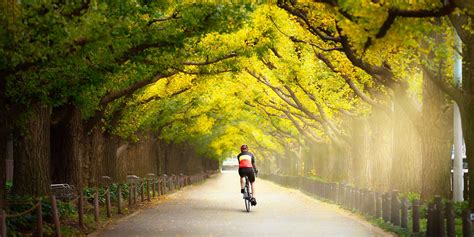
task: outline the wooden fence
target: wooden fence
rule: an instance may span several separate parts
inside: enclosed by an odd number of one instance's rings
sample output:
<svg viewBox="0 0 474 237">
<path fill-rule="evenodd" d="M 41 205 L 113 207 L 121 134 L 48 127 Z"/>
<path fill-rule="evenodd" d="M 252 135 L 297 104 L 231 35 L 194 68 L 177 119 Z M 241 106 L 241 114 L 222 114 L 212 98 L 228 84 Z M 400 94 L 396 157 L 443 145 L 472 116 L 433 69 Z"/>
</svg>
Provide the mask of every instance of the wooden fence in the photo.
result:
<svg viewBox="0 0 474 237">
<path fill-rule="evenodd" d="M 28 214 L 35 215 L 36 223 L 32 230 L 34 236 L 43 236 L 43 217 L 42 202 L 48 198 L 51 203 L 51 214 L 54 227 L 54 236 L 61 236 L 61 229 L 60 218 L 57 206 L 57 202 L 74 203 L 77 211 L 77 223 L 80 228 L 85 228 L 85 222 L 84 220 L 86 204 L 93 209 L 94 221 L 98 223 L 101 209 L 105 211 L 107 218 L 112 217 L 113 206 L 115 206 L 117 214 L 123 214 L 125 200 L 123 200 L 123 187 L 128 186 L 128 204 L 129 208 L 133 208 L 140 202 L 150 201 L 154 198 L 180 189 L 188 185 L 203 181 L 216 171 L 201 173 L 189 176 L 181 174 L 179 175 L 165 175 L 157 176 L 151 173 L 142 178 L 135 175 L 128 175 L 126 184 L 117 184 L 117 199 L 112 202 L 111 197 L 111 187 L 115 183 L 107 176 L 103 176 L 100 188 L 103 188 L 104 192 L 101 196 L 106 200 L 102 208 L 99 204 L 99 187 L 94 187 L 93 200 L 89 201 L 84 199 L 85 188 L 78 193 L 72 186 L 65 184 L 56 184 L 52 185 L 52 196 L 37 198 L 34 201 L 28 200 L 23 201 L 19 200 L 0 200 L 0 237 L 7 237 L 7 219 L 20 217 Z M 17 213 L 7 213 L 8 208 L 15 205 L 29 205 L 32 207 Z"/>
<path fill-rule="evenodd" d="M 465 208 L 460 216 L 455 216 L 454 211 L 453 203 L 447 200 L 443 201 L 440 196 L 435 197 L 433 202 L 424 204 L 428 209 L 422 212 L 423 203 L 419 200 L 415 200 L 409 201 L 406 197 L 400 198 L 398 190 L 382 193 L 341 183 L 324 182 L 304 177 L 284 176 L 269 174 L 263 174 L 259 176 L 281 185 L 299 189 L 323 199 L 337 204 L 347 209 L 358 212 L 366 216 L 383 219 L 386 222 L 409 231 L 416 236 L 431 236 L 435 237 L 442 236 L 456 236 L 455 229 L 455 219 L 461 219 L 462 225 L 462 236 L 472 236 L 470 210 Z M 426 229 L 421 231 L 420 224 L 423 218 L 427 223 Z"/>
</svg>

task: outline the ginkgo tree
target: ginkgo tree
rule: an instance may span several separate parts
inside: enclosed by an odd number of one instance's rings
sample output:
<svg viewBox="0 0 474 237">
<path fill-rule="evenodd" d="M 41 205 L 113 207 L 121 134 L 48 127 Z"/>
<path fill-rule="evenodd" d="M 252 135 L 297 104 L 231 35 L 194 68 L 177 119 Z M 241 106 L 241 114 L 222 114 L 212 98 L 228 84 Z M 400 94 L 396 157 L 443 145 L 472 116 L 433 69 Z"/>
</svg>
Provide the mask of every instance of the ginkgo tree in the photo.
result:
<svg viewBox="0 0 474 237">
<path fill-rule="evenodd" d="M 403 191 L 419 191 L 427 198 L 435 194 L 448 195 L 449 167 L 443 154 L 448 150 L 449 139 L 444 139 L 450 126 L 444 126 L 447 100 L 431 79 L 442 76 L 447 82 L 452 65 L 449 59 L 454 52 L 448 41 L 452 39 L 448 18 L 438 18 L 432 22 L 413 14 L 425 11 L 427 16 L 438 17 L 451 14 L 455 7 L 451 1 L 445 5 L 433 2 L 410 5 L 389 1 L 320 1 L 310 2 L 286 1 L 240 4 L 185 1 L 124 1 L 88 1 L 77 3 L 2 2 L 2 26 L 0 80 L 0 108 L 9 112 L 9 117 L 1 119 L 0 136 L 4 141 L 13 128 L 36 135 L 31 137 L 16 134 L 19 166 L 15 166 L 15 193 L 46 194 L 50 177 L 78 185 L 95 184 L 99 175 L 100 157 L 114 160 L 118 142 L 134 142 L 142 139 L 144 133 L 153 132 L 168 142 L 192 144 L 200 154 L 219 159 L 235 155 L 241 143 L 251 144 L 256 154 L 268 161 L 267 171 L 276 164 L 285 172 L 305 164 L 305 174 L 311 173 L 332 181 L 344 181 L 385 191 L 390 188 L 399 188 Z M 416 187 L 420 167 L 409 163 L 419 161 L 402 149 L 410 140 L 417 151 L 421 150 L 422 187 Z M 386 153 L 375 140 L 379 131 L 390 137 Z M 392 183 L 376 176 L 382 171 L 392 170 Z M 369 147 L 382 155 L 390 168 L 382 168 L 381 159 L 368 152 Z M 41 167 L 34 177 L 24 178 L 24 173 L 32 167 Z M 52 174 L 48 173 L 49 157 L 63 166 L 53 166 Z M 409 132 L 410 139 L 406 139 L 402 126 L 416 129 L 416 133 Z M 397 177 L 415 177 L 405 182 L 395 182 Z M 85 174 L 79 170 L 85 163 L 90 164 Z M 11 121 L 17 121 L 19 126 L 10 126 Z"/>
</svg>

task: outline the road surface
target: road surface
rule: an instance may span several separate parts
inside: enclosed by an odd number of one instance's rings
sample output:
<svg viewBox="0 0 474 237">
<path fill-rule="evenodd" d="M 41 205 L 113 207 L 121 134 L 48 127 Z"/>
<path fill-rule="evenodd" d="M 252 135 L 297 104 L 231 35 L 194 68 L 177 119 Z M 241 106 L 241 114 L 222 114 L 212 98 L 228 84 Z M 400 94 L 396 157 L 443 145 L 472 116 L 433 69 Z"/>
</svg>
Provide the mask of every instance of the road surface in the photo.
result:
<svg viewBox="0 0 474 237">
<path fill-rule="evenodd" d="M 187 187 L 169 196 L 155 207 L 150 209 L 144 210 L 125 218 L 110 226 L 105 230 L 94 234 L 98 236 L 200 236 L 343 236 L 392 236 L 373 226 L 336 206 L 322 202 L 309 197 L 297 190 L 282 187 L 268 181 L 257 179 L 257 206 L 252 208 L 250 213 L 246 212 L 239 185 L 237 171 L 226 171 L 212 177 L 204 183 Z"/>
</svg>

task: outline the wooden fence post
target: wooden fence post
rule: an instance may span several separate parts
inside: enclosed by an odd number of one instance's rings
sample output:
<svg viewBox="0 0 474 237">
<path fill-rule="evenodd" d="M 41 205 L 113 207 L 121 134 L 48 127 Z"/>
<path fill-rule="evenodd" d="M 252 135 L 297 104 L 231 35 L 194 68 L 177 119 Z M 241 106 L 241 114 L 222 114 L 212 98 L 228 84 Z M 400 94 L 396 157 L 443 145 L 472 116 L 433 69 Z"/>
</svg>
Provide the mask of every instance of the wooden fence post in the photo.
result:
<svg viewBox="0 0 474 237">
<path fill-rule="evenodd" d="M 462 213 L 462 223 L 463 237 L 470 237 L 472 236 L 471 227 L 472 224 L 470 214 L 471 216 L 471 213 L 469 209 L 464 209 Z"/>
<path fill-rule="evenodd" d="M 383 217 L 384 221 L 389 222 L 390 222 L 391 218 L 391 204 L 390 193 L 387 192 L 383 194 L 383 199 L 382 203 L 383 209 Z"/>
<path fill-rule="evenodd" d="M 6 236 L 7 231 L 6 220 L 6 214 L 5 210 L 1 209 L 0 210 L 0 233 L 2 237 L 6 237 L 7 235 Z"/>
<path fill-rule="evenodd" d="M 406 197 L 405 196 L 402 200 L 401 205 L 401 227 L 403 228 L 407 228 L 408 226 L 408 206 L 409 206 L 408 202 L 408 198 Z"/>
<path fill-rule="evenodd" d="M 133 202 L 135 206 L 137 202 L 137 183 L 134 183 L 132 187 L 133 187 Z"/>
<path fill-rule="evenodd" d="M 41 199 L 37 199 L 38 207 L 36 208 L 37 226 L 36 231 L 36 235 L 34 236 L 42 237 L 43 235 L 43 221 L 42 204 Z"/>
<path fill-rule="evenodd" d="M 413 233 L 419 233 L 420 231 L 420 217 L 419 212 L 420 204 L 419 200 L 415 199 L 412 203 L 412 225 Z"/>
<path fill-rule="evenodd" d="M 382 202 L 382 194 L 378 192 L 376 192 L 376 217 L 378 218 L 382 218 L 382 209 L 383 211 Z"/>
<path fill-rule="evenodd" d="M 146 180 L 146 184 L 147 200 L 150 201 L 151 201 L 150 190 L 150 180 L 148 177 Z"/>
<path fill-rule="evenodd" d="M 117 189 L 118 201 L 118 205 L 117 210 L 118 214 L 123 214 L 122 207 L 123 203 L 122 205 L 122 185 L 120 184 L 119 183 Z"/>
<path fill-rule="evenodd" d="M 133 203 L 132 204 L 133 199 L 132 195 L 133 189 L 133 184 L 129 184 L 129 189 L 128 198 L 129 208 L 131 208 Z"/>
<path fill-rule="evenodd" d="M 57 202 L 56 198 L 53 194 L 51 197 L 51 214 L 53 219 L 53 223 L 55 228 L 54 230 L 55 234 L 55 237 L 61 237 L 61 233 L 59 215 L 58 213 Z"/>
<path fill-rule="evenodd" d="M 152 179 L 152 195 L 154 199 L 156 196 L 156 185 L 155 187 L 156 183 L 156 179 L 154 176 Z"/>
<path fill-rule="evenodd" d="M 79 226 L 80 228 L 84 228 L 85 227 L 84 222 L 84 206 L 83 193 L 82 188 L 79 192 L 78 207 L 78 214 Z"/>
<path fill-rule="evenodd" d="M 106 205 L 107 217 L 110 218 L 111 216 L 111 196 L 110 192 L 111 190 L 109 185 L 106 189 Z"/>
<path fill-rule="evenodd" d="M 434 235 L 433 232 L 433 219 L 434 221 L 433 215 L 434 207 L 434 203 L 428 203 L 427 214 L 427 225 L 426 236 L 430 236 Z"/>
<path fill-rule="evenodd" d="M 444 236 L 445 234 L 445 230 L 444 215 L 442 214 L 443 210 L 443 207 L 442 200 L 441 196 L 436 195 L 434 198 L 433 218 L 432 226 L 433 230 L 433 236 Z"/>
<path fill-rule="evenodd" d="M 469 179 L 469 175 L 464 175 L 463 180 L 464 180 L 463 183 L 464 184 L 463 187 L 464 187 L 463 194 L 464 200 L 469 200 L 469 184 L 470 180 Z"/>
<path fill-rule="evenodd" d="M 94 221 L 97 223 L 99 220 L 99 191 L 98 187 L 95 188 L 94 199 Z"/>
<path fill-rule="evenodd" d="M 398 196 L 398 192 L 397 190 L 393 190 L 392 192 L 391 209 L 391 222 L 396 226 L 400 226 L 400 201 Z"/>
<path fill-rule="evenodd" d="M 142 203 L 144 200 L 144 190 L 146 182 L 146 178 L 143 180 L 142 181 L 140 185 L 140 195 L 141 199 L 140 199 Z"/>
<path fill-rule="evenodd" d="M 446 221 L 447 237 L 454 237 L 455 235 L 455 218 L 453 205 L 452 201 L 448 201 L 446 202 L 445 213 Z"/>
</svg>

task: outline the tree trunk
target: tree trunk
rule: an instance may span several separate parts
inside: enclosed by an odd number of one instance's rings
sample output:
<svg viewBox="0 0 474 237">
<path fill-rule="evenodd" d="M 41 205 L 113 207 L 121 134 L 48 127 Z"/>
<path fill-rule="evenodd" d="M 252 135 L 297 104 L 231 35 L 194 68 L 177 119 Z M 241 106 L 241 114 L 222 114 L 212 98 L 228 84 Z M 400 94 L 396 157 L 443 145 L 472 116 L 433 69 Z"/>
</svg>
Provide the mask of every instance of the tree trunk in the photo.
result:
<svg viewBox="0 0 474 237">
<path fill-rule="evenodd" d="M 119 146 L 119 138 L 113 135 L 107 134 L 105 134 L 104 161 L 103 167 L 102 174 L 110 177 L 114 180 L 116 179 L 118 175 L 117 164 L 117 149 Z"/>
<path fill-rule="evenodd" d="M 342 147 L 332 144 L 329 148 L 329 152 L 327 158 L 331 164 L 328 170 L 331 173 L 329 181 L 336 182 L 344 181 L 348 181 L 354 184 L 354 178 L 351 174 L 353 168 L 352 163 L 351 149 L 346 147 Z"/>
<path fill-rule="evenodd" d="M 371 165 L 370 173 L 372 177 L 370 187 L 379 192 L 385 192 L 390 185 L 390 175 L 392 166 L 393 150 L 393 120 L 383 111 L 375 109 L 369 118 L 370 125 L 370 135 L 369 133 L 370 141 L 369 150 Z"/>
<path fill-rule="evenodd" d="M 445 198 L 451 198 L 450 180 L 451 174 L 451 157 L 450 159 L 452 140 L 452 110 L 446 110 L 445 107 L 450 107 L 443 92 L 429 79 L 425 72 L 423 83 L 423 98 L 422 121 L 420 132 L 422 147 L 422 187 L 421 196 L 423 200 L 428 200 L 434 197 L 434 195 L 440 195 Z"/>
<path fill-rule="evenodd" d="M 7 153 L 8 131 L 8 127 L 7 122 L 5 116 L 1 116 L 0 119 L 0 199 L 4 199 L 6 194 L 6 162 Z M 0 110 L 2 111 L 6 111 L 6 109 L 0 103 Z"/>
<path fill-rule="evenodd" d="M 72 105 L 67 105 L 67 116 L 64 116 L 61 121 L 51 126 L 51 163 L 52 183 L 64 183 L 71 184 L 79 188 L 83 188 L 82 177 L 82 162 L 84 154 L 83 129 L 83 125 L 80 112 L 78 108 Z"/>
<path fill-rule="evenodd" d="M 352 147 L 352 166 L 351 173 L 354 180 L 354 184 L 359 187 L 367 187 L 368 183 L 368 176 L 367 164 L 368 160 L 367 151 L 368 148 L 366 139 L 367 137 L 367 123 L 365 118 L 351 118 L 352 130 L 351 128 L 352 134 L 351 138 L 353 142 L 351 143 Z"/>
<path fill-rule="evenodd" d="M 469 173 L 468 171 L 469 181 L 469 206 L 471 210 L 474 210 L 474 117 L 473 119 L 474 111 L 474 101 L 470 101 L 470 104 L 463 109 L 461 109 L 461 113 L 463 130 L 464 139 L 465 141 L 466 155 L 468 163 L 468 167 Z"/>
<path fill-rule="evenodd" d="M 48 106 L 37 104 L 32 106 L 32 111 L 24 127 L 23 131 L 20 135 L 14 147 L 15 160 L 14 173 L 13 193 L 20 195 L 44 196 L 50 193 L 50 134 L 50 110 Z"/>
<path fill-rule="evenodd" d="M 463 103 L 459 104 L 461 113 L 464 141 L 465 139 L 466 155 L 468 160 L 469 178 L 469 205 L 472 210 L 474 210 L 474 34 L 468 32 L 463 41 L 463 73 L 462 78 L 463 76 L 462 86 L 464 98 Z"/>
<path fill-rule="evenodd" d="M 105 143 L 105 138 L 100 128 L 95 127 L 89 132 L 84 131 L 84 135 L 86 143 L 86 156 L 84 157 L 83 168 L 84 177 L 87 181 L 83 182 L 89 186 L 95 186 L 99 185 L 102 174 L 103 168 L 103 162 Z"/>
<path fill-rule="evenodd" d="M 463 42 L 462 53 L 463 60 L 462 73 L 462 100 L 457 101 L 460 108 L 463 134 L 465 142 L 466 153 L 469 173 L 468 174 L 470 182 L 469 183 L 469 206 L 471 210 L 474 210 L 474 135 L 474 56 L 474 36 L 471 27 L 464 27 L 469 24 L 472 26 L 473 19 L 472 15 L 467 14 L 451 14 L 449 17 L 457 33 Z M 457 1 L 456 4 L 461 8 L 468 8 L 468 13 L 472 12 L 473 8 L 471 1 Z"/>
<path fill-rule="evenodd" d="M 395 98 L 393 115 L 392 117 L 395 121 L 394 126 L 393 151 L 391 175 L 391 189 L 396 189 L 402 192 L 415 192 L 420 193 L 421 189 L 421 152 L 420 154 L 421 147 L 419 135 L 411 121 L 409 119 L 407 114 L 402 107 L 403 101 L 402 99 L 410 99 L 408 98 Z"/>
<path fill-rule="evenodd" d="M 311 176 L 313 169 L 313 153 L 311 147 L 310 148 L 306 148 L 303 153 L 304 159 L 304 177 Z"/>
</svg>

